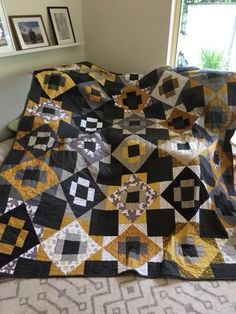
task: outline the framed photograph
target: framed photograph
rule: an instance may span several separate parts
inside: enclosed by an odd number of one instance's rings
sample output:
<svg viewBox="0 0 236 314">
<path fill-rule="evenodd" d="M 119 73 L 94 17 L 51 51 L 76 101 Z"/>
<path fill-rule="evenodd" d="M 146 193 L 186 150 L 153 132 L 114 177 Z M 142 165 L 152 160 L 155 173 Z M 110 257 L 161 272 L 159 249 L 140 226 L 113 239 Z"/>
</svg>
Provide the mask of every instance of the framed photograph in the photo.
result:
<svg viewBox="0 0 236 314">
<path fill-rule="evenodd" d="M 0 0 L 0 54 L 13 51 L 14 49 L 13 39 L 12 38 L 8 22 L 6 18 L 2 1 Z"/>
<path fill-rule="evenodd" d="M 23 50 L 25 49 L 29 49 L 49 46 L 49 42 L 41 15 L 28 15 L 26 16 L 9 16 L 9 17 L 13 32 L 18 43 L 19 44 L 19 48 Z"/>
<path fill-rule="evenodd" d="M 73 43 L 75 42 L 75 38 L 73 29 L 70 16 L 68 7 L 47 7 L 53 28 L 56 39 L 57 40 L 57 44 L 66 44 Z"/>
</svg>

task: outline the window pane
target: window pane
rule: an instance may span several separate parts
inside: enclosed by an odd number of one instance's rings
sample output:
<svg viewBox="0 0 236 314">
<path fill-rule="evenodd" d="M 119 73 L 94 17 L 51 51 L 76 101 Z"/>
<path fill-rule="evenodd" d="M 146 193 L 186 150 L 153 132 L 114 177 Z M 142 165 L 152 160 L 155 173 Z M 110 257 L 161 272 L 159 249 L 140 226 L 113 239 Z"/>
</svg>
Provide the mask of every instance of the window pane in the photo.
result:
<svg viewBox="0 0 236 314">
<path fill-rule="evenodd" d="M 236 70 L 236 0 L 182 0 L 182 11 L 176 59 L 176 64 L 179 66 L 195 66 L 203 68 L 230 70 Z"/>
</svg>

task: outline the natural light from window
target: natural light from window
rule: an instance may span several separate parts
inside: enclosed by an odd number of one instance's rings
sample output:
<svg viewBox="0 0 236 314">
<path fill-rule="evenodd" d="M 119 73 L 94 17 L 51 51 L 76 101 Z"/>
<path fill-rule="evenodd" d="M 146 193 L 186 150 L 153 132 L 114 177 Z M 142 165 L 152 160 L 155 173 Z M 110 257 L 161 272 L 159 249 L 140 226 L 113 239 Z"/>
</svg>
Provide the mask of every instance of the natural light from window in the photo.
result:
<svg viewBox="0 0 236 314">
<path fill-rule="evenodd" d="M 196 66 L 202 68 L 221 70 L 227 70 L 236 71 L 236 0 L 182 0 L 182 6 L 178 40 L 176 58 L 176 66 Z"/>
</svg>

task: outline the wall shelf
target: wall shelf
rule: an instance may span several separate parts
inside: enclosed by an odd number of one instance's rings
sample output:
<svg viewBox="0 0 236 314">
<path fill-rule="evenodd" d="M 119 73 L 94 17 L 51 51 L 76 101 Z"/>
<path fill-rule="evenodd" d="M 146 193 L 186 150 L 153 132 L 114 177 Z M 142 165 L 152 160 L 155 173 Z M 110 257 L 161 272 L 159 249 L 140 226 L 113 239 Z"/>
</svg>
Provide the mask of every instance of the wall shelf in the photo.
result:
<svg viewBox="0 0 236 314">
<path fill-rule="evenodd" d="M 0 58 L 7 57 L 16 56 L 33 53 L 43 52 L 51 50 L 61 49 L 66 48 L 70 48 L 74 47 L 81 46 L 85 45 L 85 42 L 77 42 L 75 43 L 63 45 L 54 45 L 45 47 L 30 49 L 13 51 L 9 52 L 2 53 L 0 54 Z"/>
</svg>

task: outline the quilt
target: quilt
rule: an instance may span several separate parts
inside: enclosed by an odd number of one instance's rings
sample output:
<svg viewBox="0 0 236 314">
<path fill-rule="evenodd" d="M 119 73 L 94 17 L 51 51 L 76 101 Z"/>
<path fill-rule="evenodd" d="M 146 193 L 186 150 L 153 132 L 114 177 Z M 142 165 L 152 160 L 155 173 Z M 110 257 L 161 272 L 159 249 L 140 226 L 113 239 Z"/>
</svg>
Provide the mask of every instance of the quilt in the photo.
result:
<svg viewBox="0 0 236 314">
<path fill-rule="evenodd" d="M 14 144 L 1 169 L 0 178 L 0 276 L 24 277 L 114 276 L 131 271 L 147 277 L 177 277 L 191 280 L 222 279 L 236 279 L 236 194 L 233 183 L 233 168 L 230 141 L 236 126 L 236 73 L 227 72 L 205 71 L 193 68 L 181 68 L 161 67 L 145 75 L 135 73 L 125 74 L 115 74 L 88 62 L 37 71 L 34 76 Z"/>
</svg>

